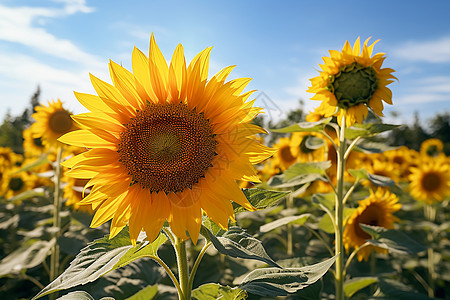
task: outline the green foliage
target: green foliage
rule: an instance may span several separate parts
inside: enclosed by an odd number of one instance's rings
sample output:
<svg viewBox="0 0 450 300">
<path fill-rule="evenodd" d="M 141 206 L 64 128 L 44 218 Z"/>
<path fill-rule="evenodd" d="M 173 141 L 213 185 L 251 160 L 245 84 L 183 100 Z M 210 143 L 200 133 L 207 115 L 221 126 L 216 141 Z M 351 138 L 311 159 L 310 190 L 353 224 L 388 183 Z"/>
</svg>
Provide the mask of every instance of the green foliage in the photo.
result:
<svg viewBox="0 0 450 300">
<path fill-rule="evenodd" d="M 232 288 L 228 286 L 222 286 L 219 284 L 209 283 L 211 284 L 206 284 L 202 285 L 196 289 L 192 293 L 192 298 L 199 300 L 214 300 L 218 299 L 225 300 L 242 300 L 247 298 L 247 293 L 243 290 L 236 288 Z"/>
</svg>

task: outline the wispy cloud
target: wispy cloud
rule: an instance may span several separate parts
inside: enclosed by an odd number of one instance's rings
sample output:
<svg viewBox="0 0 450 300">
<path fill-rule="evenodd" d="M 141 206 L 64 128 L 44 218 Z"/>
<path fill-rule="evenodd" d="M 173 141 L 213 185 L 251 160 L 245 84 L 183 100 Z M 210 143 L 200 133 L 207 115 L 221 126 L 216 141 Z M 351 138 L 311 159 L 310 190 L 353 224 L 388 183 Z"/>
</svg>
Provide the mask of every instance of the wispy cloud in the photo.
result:
<svg viewBox="0 0 450 300">
<path fill-rule="evenodd" d="M 420 61 L 434 63 L 450 63 L 450 36 L 446 36 L 435 40 L 422 41 L 416 40 L 403 43 L 395 48 L 390 52 L 390 55 L 394 56 L 398 59 L 401 59 L 411 61 Z"/>
<path fill-rule="evenodd" d="M 64 7 L 54 7 L 50 8 L 46 7 L 8 7 L 0 4 L 0 40 L 20 44 L 53 56 L 71 61 L 83 61 L 89 64 L 97 63 L 97 59 L 92 55 L 83 51 L 69 40 L 56 37 L 47 31 L 44 26 L 39 26 L 40 21 L 50 18 L 59 18 L 74 14 L 78 12 L 88 13 L 94 11 L 94 9 L 85 5 L 84 0 L 55 0 L 55 2 L 63 3 Z"/>
</svg>

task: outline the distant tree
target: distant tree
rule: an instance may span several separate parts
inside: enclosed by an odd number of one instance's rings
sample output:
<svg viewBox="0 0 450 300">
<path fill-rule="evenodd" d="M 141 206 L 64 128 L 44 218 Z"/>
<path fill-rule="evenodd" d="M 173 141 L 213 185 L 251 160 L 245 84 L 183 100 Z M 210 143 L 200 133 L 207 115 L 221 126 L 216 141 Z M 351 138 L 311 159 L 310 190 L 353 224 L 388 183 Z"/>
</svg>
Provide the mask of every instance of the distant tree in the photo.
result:
<svg viewBox="0 0 450 300">
<path fill-rule="evenodd" d="M 443 142 L 444 146 L 444 151 L 447 156 L 449 156 L 450 154 L 450 113 L 446 113 L 437 115 L 430 121 L 431 137 L 439 139 Z"/>
<path fill-rule="evenodd" d="M 22 136 L 23 130 L 29 127 L 33 121 L 33 119 L 31 116 L 35 111 L 35 107 L 39 104 L 39 100 L 41 91 L 39 85 L 36 90 L 32 96 L 30 100 L 30 107 L 28 107 L 23 111 L 21 115 L 17 116 L 12 116 L 10 112 L 8 111 L 4 118 L 3 122 L 0 126 L 0 147 L 8 147 L 12 149 L 15 153 L 23 154 L 23 140 Z"/>
</svg>

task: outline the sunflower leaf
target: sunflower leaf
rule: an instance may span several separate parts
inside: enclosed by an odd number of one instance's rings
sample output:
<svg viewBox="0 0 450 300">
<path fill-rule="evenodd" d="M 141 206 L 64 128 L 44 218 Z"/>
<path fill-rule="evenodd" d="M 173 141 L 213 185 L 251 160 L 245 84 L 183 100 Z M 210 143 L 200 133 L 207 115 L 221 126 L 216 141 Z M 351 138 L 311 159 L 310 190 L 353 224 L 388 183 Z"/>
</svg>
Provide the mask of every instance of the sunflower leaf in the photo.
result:
<svg viewBox="0 0 450 300">
<path fill-rule="evenodd" d="M 317 132 L 323 130 L 326 124 L 330 122 L 332 118 L 330 117 L 331 118 L 326 118 L 319 120 L 321 121 L 313 122 L 302 122 L 278 129 L 270 129 L 270 131 L 275 132 L 281 133 L 302 132 Z"/>
<path fill-rule="evenodd" d="M 303 215 L 293 216 L 288 216 L 281 218 L 269 223 L 265 224 L 260 227 L 260 232 L 268 232 L 279 227 L 292 223 L 296 224 L 301 225 L 306 222 L 306 220 L 312 215 L 310 214 L 301 214 Z"/>
<path fill-rule="evenodd" d="M 156 240 L 151 243 L 145 242 L 138 242 L 136 246 L 132 246 L 130 241 L 128 227 L 125 227 L 118 235 L 111 239 L 106 236 L 91 243 L 81 250 L 81 251 L 70 264 L 70 266 L 57 278 L 37 294 L 33 299 L 36 299 L 53 292 L 66 289 L 91 282 L 111 271 L 126 265 L 139 258 L 156 256 L 156 252 L 159 246 L 168 239 L 161 233 Z"/>
<path fill-rule="evenodd" d="M 296 295 L 301 295 L 301 290 L 313 284 L 323 277 L 323 276 L 333 264 L 337 256 L 335 256 L 327 260 L 313 265 L 297 268 L 288 268 L 284 269 L 274 268 L 265 268 L 257 269 L 249 273 L 244 279 L 240 285 L 239 288 L 246 290 L 247 292 L 261 296 L 273 297 L 280 296 L 285 296 L 291 293 L 296 293 Z"/>
<path fill-rule="evenodd" d="M 372 240 L 368 240 L 369 243 L 373 245 L 384 249 L 388 249 L 390 253 L 405 254 L 413 254 L 421 252 L 427 248 L 418 243 L 407 235 L 398 230 L 392 229 L 387 229 L 382 227 L 359 224 L 364 231 L 372 236 Z"/>
<path fill-rule="evenodd" d="M 11 274 L 17 274 L 24 270 L 35 267 L 43 262 L 47 257 L 50 250 L 53 246 L 55 242 L 54 238 L 53 240 L 47 241 L 38 240 L 32 239 L 34 240 L 29 240 L 23 243 L 22 246 L 4 258 L 0 262 L 0 277 Z"/>
<path fill-rule="evenodd" d="M 354 139 L 358 137 L 371 137 L 386 131 L 392 130 L 401 126 L 401 125 L 386 124 L 376 123 L 369 123 L 361 124 L 355 123 L 352 127 L 348 128 L 345 129 L 345 137 L 348 139 Z"/>
<path fill-rule="evenodd" d="M 95 300 L 90 294 L 84 291 L 73 291 L 75 292 L 71 292 L 56 299 L 59 300 Z"/>
<path fill-rule="evenodd" d="M 306 184 L 314 181 L 319 180 L 325 181 L 326 180 L 322 175 L 314 173 L 306 174 L 302 174 L 288 180 L 287 181 L 284 173 L 282 174 L 273 176 L 268 182 L 268 186 L 270 187 L 277 188 L 283 188 L 297 186 Z"/>
<path fill-rule="evenodd" d="M 291 166 L 284 172 L 286 180 L 290 180 L 300 175 L 310 174 L 312 173 L 316 174 L 325 175 L 325 171 L 330 167 L 331 167 L 331 161 L 323 161 L 321 162 L 298 163 L 296 163 Z"/>
<path fill-rule="evenodd" d="M 358 278 L 353 278 L 344 282 L 344 292 L 346 296 L 346 297 L 350 298 L 351 297 L 357 292 L 362 289 L 374 283 L 378 282 L 378 278 L 376 277 L 356 277 Z"/>
<path fill-rule="evenodd" d="M 232 288 L 228 286 L 223 286 L 219 284 L 211 283 L 207 283 L 209 284 L 204 284 L 197 288 L 192 291 L 192 298 L 199 300 L 214 300 L 218 299 L 225 300 L 243 300 L 247 298 L 247 294 L 246 291 L 236 288 Z"/>
<path fill-rule="evenodd" d="M 232 257 L 257 260 L 264 262 L 275 267 L 280 267 L 277 263 L 270 258 L 261 242 L 257 239 L 246 233 L 242 228 L 235 226 L 232 227 L 221 236 L 216 236 L 208 229 L 204 226 L 202 226 L 201 233 L 207 240 L 211 241 L 216 249 L 221 253 Z"/>
<path fill-rule="evenodd" d="M 273 191 L 261 189 L 243 189 L 243 192 L 247 199 L 253 206 L 259 210 L 271 207 L 276 205 L 290 192 Z M 241 212 L 246 211 L 246 209 L 238 205 L 233 202 L 234 211 L 235 215 Z"/>
</svg>

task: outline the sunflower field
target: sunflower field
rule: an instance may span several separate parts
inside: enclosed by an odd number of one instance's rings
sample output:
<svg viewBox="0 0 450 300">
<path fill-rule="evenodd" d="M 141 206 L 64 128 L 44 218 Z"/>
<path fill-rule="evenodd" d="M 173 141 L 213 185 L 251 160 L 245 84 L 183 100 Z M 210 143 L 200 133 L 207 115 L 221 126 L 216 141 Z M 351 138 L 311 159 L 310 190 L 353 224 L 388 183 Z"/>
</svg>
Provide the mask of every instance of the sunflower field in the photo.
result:
<svg viewBox="0 0 450 300">
<path fill-rule="evenodd" d="M 304 114 L 302 110 L 292 111 L 289 119 L 272 123 L 262 116 L 263 108 L 254 106 L 253 91 L 244 92 L 250 78 L 227 79 L 235 66 L 226 67 L 214 75 L 208 73 L 211 48 L 207 48 L 186 63 L 182 44 L 177 46 L 170 61 L 164 58 L 152 34 L 148 55 L 134 47 L 131 71 L 110 60 L 110 83 L 90 74 L 96 95 L 76 91 L 75 96 L 88 112 L 73 115 L 60 99 L 39 103 L 39 90 L 21 117 L 6 120 L 0 128 L 0 247 L 0 294 L 2 299 L 133 299 L 340 299 L 450 299 L 450 115 L 437 115 L 432 130 L 382 123 L 384 104 L 396 105 L 389 85 L 397 81 L 394 70 L 384 66 L 385 53 L 374 53 L 375 42 L 357 40 L 352 46 L 347 40 L 341 50 L 330 50 L 316 77 L 310 79 L 311 100 L 318 104 L 314 111 Z"/>
</svg>

